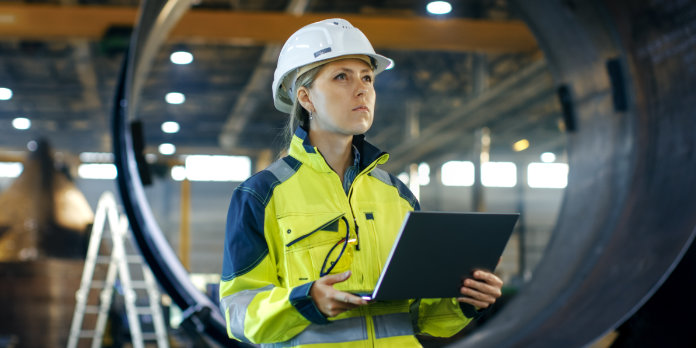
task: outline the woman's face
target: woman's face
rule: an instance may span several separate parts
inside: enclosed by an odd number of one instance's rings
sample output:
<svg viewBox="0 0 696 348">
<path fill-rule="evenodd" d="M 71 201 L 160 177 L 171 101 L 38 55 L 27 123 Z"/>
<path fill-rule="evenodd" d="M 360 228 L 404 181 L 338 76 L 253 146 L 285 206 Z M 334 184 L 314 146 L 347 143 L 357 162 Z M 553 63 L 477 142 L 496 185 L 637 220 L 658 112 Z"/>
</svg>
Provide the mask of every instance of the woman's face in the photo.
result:
<svg viewBox="0 0 696 348">
<path fill-rule="evenodd" d="M 374 74 L 370 66 L 365 62 L 359 59 L 352 58 L 330 62 L 323 66 L 317 75 L 311 88 L 306 91 L 307 99 L 310 103 L 304 108 L 313 111 L 313 118 L 310 122 L 310 129 L 330 132 L 345 135 L 355 135 L 365 133 L 372 126 L 376 96 L 373 84 Z"/>
</svg>

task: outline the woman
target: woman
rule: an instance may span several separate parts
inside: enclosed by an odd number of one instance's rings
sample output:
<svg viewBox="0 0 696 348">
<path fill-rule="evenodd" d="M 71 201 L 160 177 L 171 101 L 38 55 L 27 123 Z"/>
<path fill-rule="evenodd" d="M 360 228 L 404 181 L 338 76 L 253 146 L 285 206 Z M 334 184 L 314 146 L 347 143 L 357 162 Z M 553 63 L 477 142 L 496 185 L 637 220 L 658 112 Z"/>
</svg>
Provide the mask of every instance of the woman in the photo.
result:
<svg viewBox="0 0 696 348">
<path fill-rule="evenodd" d="M 234 191 L 228 215 L 221 286 L 221 308 L 226 319 L 229 336 L 240 341 L 258 343 L 276 343 L 282 346 L 300 346 L 312 344 L 353 347 L 360 346 L 420 346 L 414 335 L 451 336 L 468 324 L 480 309 L 488 308 L 500 295 L 502 281 L 490 272 L 478 271 L 461 285 L 461 298 L 379 302 L 369 303 L 352 293 L 372 291 L 406 213 L 420 207 L 413 195 L 398 179 L 376 167 L 388 160 L 388 155 L 365 141 L 363 135 L 372 125 L 375 102 L 374 77 L 391 64 L 391 60 L 375 53 L 367 38 L 346 20 L 330 19 L 308 25 L 292 35 L 281 51 L 273 83 L 274 104 L 278 110 L 291 114 L 290 130 L 294 131 L 289 148 L 289 154 L 247 180 Z"/>
</svg>

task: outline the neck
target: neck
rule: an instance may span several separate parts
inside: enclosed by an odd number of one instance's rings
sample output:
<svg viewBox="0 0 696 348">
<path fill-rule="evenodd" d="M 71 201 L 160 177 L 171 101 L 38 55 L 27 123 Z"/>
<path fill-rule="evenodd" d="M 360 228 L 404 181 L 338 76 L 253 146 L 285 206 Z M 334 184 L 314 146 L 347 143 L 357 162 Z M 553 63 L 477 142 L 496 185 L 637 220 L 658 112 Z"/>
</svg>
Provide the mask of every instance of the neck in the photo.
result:
<svg viewBox="0 0 696 348">
<path fill-rule="evenodd" d="M 344 175 L 347 169 L 353 162 L 352 151 L 352 135 L 344 135 L 317 130 L 310 129 L 309 134 L 310 143 L 317 148 L 324 158 L 329 166 L 338 174 L 339 178 L 343 181 Z"/>
</svg>

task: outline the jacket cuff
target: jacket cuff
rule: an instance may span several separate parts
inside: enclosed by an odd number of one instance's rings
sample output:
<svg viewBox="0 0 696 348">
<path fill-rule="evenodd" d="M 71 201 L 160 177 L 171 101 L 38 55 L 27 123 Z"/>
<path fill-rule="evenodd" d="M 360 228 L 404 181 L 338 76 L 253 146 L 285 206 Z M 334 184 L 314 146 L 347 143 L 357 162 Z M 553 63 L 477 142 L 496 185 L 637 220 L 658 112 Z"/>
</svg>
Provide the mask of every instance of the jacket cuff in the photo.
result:
<svg viewBox="0 0 696 348">
<path fill-rule="evenodd" d="M 289 299 L 290 303 L 298 310 L 298 312 L 311 322 L 317 324 L 327 324 L 331 322 L 319 311 L 310 295 L 310 290 L 314 282 L 310 282 L 293 288 L 290 294 Z"/>
<path fill-rule="evenodd" d="M 490 306 L 487 308 L 482 310 L 478 310 L 472 305 L 467 303 L 459 302 L 459 306 L 463 314 L 467 317 L 473 319 L 477 319 L 487 312 L 490 308 Z"/>
</svg>

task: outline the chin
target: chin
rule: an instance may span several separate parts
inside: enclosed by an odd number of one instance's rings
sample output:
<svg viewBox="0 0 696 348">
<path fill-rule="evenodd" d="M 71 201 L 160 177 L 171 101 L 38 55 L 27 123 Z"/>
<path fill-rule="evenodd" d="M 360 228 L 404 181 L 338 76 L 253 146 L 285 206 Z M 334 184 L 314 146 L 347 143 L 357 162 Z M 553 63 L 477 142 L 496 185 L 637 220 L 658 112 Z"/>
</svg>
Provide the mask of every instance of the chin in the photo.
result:
<svg viewBox="0 0 696 348">
<path fill-rule="evenodd" d="M 361 123 L 355 127 L 356 133 L 354 134 L 363 134 L 365 133 L 371 128 L 372 122 L 366 122 L 368 121 Z"/>
<path fill-rule="evenodd" d="M 366 133 L 370 128 L 370 126 L 363 126 L 359 127 L 355 127 L 351 133 L 353 135 L 358 135 Z"/>
</svg>

